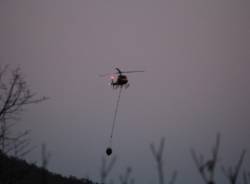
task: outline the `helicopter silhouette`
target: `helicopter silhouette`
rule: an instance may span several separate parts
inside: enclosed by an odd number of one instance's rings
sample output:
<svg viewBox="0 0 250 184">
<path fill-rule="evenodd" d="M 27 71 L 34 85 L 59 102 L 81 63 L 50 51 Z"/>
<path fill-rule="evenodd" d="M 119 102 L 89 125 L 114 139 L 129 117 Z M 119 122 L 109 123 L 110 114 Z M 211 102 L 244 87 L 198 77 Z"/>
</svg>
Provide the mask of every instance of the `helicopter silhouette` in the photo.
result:
<svg viewBox="0 0 250 184">
<path fill-rule="evenodd" d="M 121 88 L 125 87 L 126 90 L 128 88 L 130 84 L 128 82 L 128 77 L 123 73 L 130 73 L 143 72 L 145 72 L 141 70 L 127 71 L 122 71 L 118 68 L 115 68 L 117 72 L 113 73 L 114 74 L 118 76 L 111 75 L 111 80 L 110 84 L 113 88 L 114 89 Z M 105 74 L 99 76 L 103 77 L 111 74 Z"/>
<path fill-rule="evenodd" d="M 119 88 L 119 93 L 118 98 L 116 102 L 115 110 L 113 119 L 112 128 L 111 130 L 109 147 L 107 147 L 106 152 L 106 153 L 109 157 L 112 153 L 113 152 L 112 149 L 111 144 L 112 146 L 112 141 L 115 124 L 118 110 L 119 103 L 121 95 L 122 88 L 128 88 L 129 86 L 128 79 L 126 75 L 123 74 L 126 73 L 130 73 L 141 72 L 145 72 L 141 70 L 127 71 L 122 71 L 118 68 L 115 68 L 116 72 L 112 74 L 108 74 L 98 75 L 101 77 L 108 76 L 106 75 L 111 75 L 110 79 L 111 79 L 110 85 L 115 89 Z M 115 74 L 116 76 L 113 75 Z"/>
</svg>

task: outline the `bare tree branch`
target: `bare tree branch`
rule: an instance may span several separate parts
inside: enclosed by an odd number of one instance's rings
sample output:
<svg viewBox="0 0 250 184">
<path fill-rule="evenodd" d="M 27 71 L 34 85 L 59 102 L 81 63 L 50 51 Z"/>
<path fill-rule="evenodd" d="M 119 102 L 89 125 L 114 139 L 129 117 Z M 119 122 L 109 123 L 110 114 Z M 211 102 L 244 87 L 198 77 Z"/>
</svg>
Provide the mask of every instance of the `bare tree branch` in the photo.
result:
<svg viewBox="0 0 250 184">
<path fill-rule="evenodd" d="M 196 166 L 196 167 L 200 174 L 203 180 L 206 184 L 215 184 L 214 177 L 216 165 L 218 161 L 218 155 L 220 144 L 220 134 L 217 134 L 215 146 L 212 149 L 212 158 L 207 160 L 208 161 L 204 161 L 204 156 L 200 154 L 200 155 L 199 159 L 196 153 L 192 148 L 191 150 L 191 155 Z"/>
<path fill-rule="evenodd" d="M 164 180 L 163 165 L 163 160 L 162 156 L 164 148 L 165 139 L 163 137 L 160 142 L 160 145 L 158 150 L 156 150 L 155 145 L 153 143 L 150 145 L 151 151 L 155 159 L 157 166 L 158 176 L 159 180 L 159 184 L 164 184 Z"/>
<path fill-rule="evenodd" d="M 164 184 L 164 172 L 163 165 L 164 167 L 163 155 L 165 142 L 165 138 L 161 138 L 159 147 L 160 148 L 156 149 L 154 144 L 152 143 L 150 146 L 151 151 L 155 159 L 157 166 L 157 171 L 159 180 L 159 184 Z M 177 173 L 176 170 L 173 174 L 171 180 L 170 178 L 169 184 L 174 184 L 176 180 L 177 176 Z"/>
<path fill-rule="evenodd" d="M 51 154 L 47 151 L 47 147 L 46 144 L 43 143 L 41 147 L 41 158 L 42 164 L 41 162 L 43 170 L 42 175 L 41 182 L 42 184 L 46 184 L 48 183 L 47 178 L 48 171 L 47 170 L 48 164 L 51 157 Z"/>
<path fill-rule="evenodd" d="M 246 150 L 242 150 L 242 152 L 238 161 L 235 167 L 230 167 L 227 169 L 226 170 L 223 166 L 222 169 L 222 170 L 227 179 L 229 180 L 230 184 L 236 184 L 240 170 L 246 153 Z"/>
<path fill-rule="evenodd" d="M 113 168 L 116 161 L 116 157 L 112 157 L 112 158 L 108 164 L 107 161 L 107 160 L 104 156 L 102 159 L 102 163 L 100 171 L 101 180 L 101 184 L 105 184 L 106 182 L 106 180 L 112 169 Z"/>
<path fill-rule="evenodd" d="M 13 121 L 19 119 L 20 115 L 24 108 L 26 106 L 44 101 L 49 98 L 45 97 L 41 97 L 37 98 L 35 93 L 31 91 L 26 81 L 25 80 L 20 68 L 19 67 L 13 70 L 9 69 L 8 64 L 3 67 L 0 66 L 0 150 L 6 154 L 6 150 L 10 151 L 15 149 L 6 148 L 7 145 L 11 145 L 12 142 L 16 145 L 12 147 L 17 147 L 17 144 L 23 142 L 18 140 L 27 135 L 11 136 L 11 130 L 14 124 Z"/>
<path fill-rule="evenodd" d="M 133 179 L 130 177 L 132 172 L 132 168 L 131 167 L 127 167 L 127 168 L 124 175 L 120 175 L 119 179 L 120 177 L 120 183 L 123 184 L 134 184 L 134 179 Z"/>
<path fill-rule="evenodd" d="M 42 164 L 42 168 L 47 169 L 48 165 L 51 155 L 47 150 L 47 148 L 46 144 L 43 143 L 41 147 L 41 152 Z"/>
</svg>

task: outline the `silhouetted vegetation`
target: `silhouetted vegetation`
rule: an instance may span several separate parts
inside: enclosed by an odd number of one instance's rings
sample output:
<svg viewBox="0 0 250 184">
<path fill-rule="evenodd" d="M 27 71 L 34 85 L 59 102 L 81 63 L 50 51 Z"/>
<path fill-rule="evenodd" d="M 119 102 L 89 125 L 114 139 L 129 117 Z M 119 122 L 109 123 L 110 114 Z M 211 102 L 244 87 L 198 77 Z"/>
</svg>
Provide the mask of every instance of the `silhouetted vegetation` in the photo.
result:
<svg viewBox="0 0 250 184">
<path fill-rule="evenodd" d="M 216 184 L 215 175 L 216 167 L 218 164 L 218 160 L 220 144 L 220 138 L 221 138 L 220 134 L 217 134 L 215 146 L 212 149 L 212 156 L 210 159 L 206 159 L 205 160 L 204 155 L 200 154 L 198 157 L 196 153 L 193 149 L 191 149 L 191 153 L 192 157 L 197 169 L 201 176 L 205 184 Z M 242 150 L 242 152 L 239 159 L 237 163 L 234 167 L 230 166 L 231 167 L 226 168 L 222 166 L 222 172 L 229 182 L 229 184 L 237 184 L 240 176 L 240 171 L 246 154 L 246 150 Z M 242 174 L 242 179 L 244 183 L 245 184 L 249 184 L 250 182 L 249 177 L 250 179 L 250 174 L 244 171 Z"/>
<path fill-rule="evenodd" d="M 20 114 L 27 105 L 34 104 L 41 102 L 47 99 L 47 97 L 36 97 L 36 93 L 32 92 L 27 83 L 22 73 L 20 68 L 10 69 L 8 65 L 4 66 L 0 66 L 0 150 L 4 153 L 8 154 L 12 153 L 16 156 L 22 156 L 26 154 L 31 150 L 29 146 L 29 138 L 28 140 L 29 131 L 26 130 L 22 133 L 16 135 L 11 131 L 16 122 L 20 118 Z"/>
<path fill-rule="evenodd" d="M 135 182 L 135 181 L 132 177 L 131 179 L 132 168 L 131 167 L 127 167 L 127 169 L 125 171 L 124 175 L 120 175 L 119 180 L 120 178 L 120 183 L 123 184 L 134 184 Z"/>
<path fill-rule="evenodd" d="M 3 184 L 43 184 L 44 180 L 43 181 L 44 173 L 46 173 L 46 180 L 47 184 L 94 184 L 94 183 L 87 179 L 77 179 L 76 177 L 72 176 L 68 177 L 62 176 L 59 174 L 52 173 L 45 169 L 41 167 L 39 167 L 34 164 L 29 164 L 25 161 L 11 156 L 8 156 L 0 151 L 0 183 Z"/>
<path fill-rule="evenodd" d="M 72 176 L 68 177 L 64 177 L 58 174 L 51 173 L 47 169 L 50 154 L 47 152 L 45 144 L 42 145 L 42 167 L 39 167 L 33 164 L 29 164 L 24 160 L 20 159 L 31 151 L 33 147 L 30 147 L 29 136 L 30 131 L 24 130 L 22 133 L 16 134 L 12 132 L 12 128 L 20 117 L 20 114 L 23 110 L 25 106 L 42 102 L 48 98 L 46 97 L 37 97 L 36 93 L 32 92 L 25 80 L 20 68 L 10 69 L 8 65 L 1 67 L 0 65 L 0 184 L 40 184 L 38 183 L 45 184 L 90 184 L 94 183 L 86 179 L 78 179 Z"/>
<path fill-rule="evenodd" d="M 31 183 L 50 184 L 93 184 L 93 182 L 87 179 L 78 179 L 72 176 L 68 177 L 64 177 L 59 174 L 52 173 L 47 170 L 47 166 L 50 155 L 47 151 L 45 144 L 43 144 L 41 154 L 42 152 L 42 165 L 43 166 L 39 167 L 34 164 L 29 164 L 25 161 L 15 157 L 7 155 L 0 150 L 0 184 L 27 184 Z M 191 151 L 192 157 L 197 168 L 205 183 L 210 184 L 214 184 L 218 182 L 215 179 L 215 173 L 217 164 L 218 166 L 218 161 L 220 142 L 220 136 L 218 133 L 215 145 L 212 150 L 212 157 L 209 159 L 205 159 L 201 153 L 198 157 L 196 152 L 192 149 Z M 243 149 L 238 161 L 234 167 L 227 167 L 229 168 L 222 167 L 222 172 L 227 178 L 230 184 L 236 184 L 238 183 L 249 184 L 250 178 L 250 173 L 244 170 L 240 172 L 246 153 Z M 163 137 L 160 142 L 159 148 L 157 149 L 154 144 L 150 145 L 151 150 L 156 162 L 156 169 L 158 173 L 159 180 L 159 184 L 164 184 L 164 172 L 163 165 L 165 165 L 163 160 L 165 140 Z M 112 170 L 114 166 L 116 161 L 116 157 L 112 157 L 111 159 L 103 157 L 102 161 L 101 172 L 101 182 L 102 184 L 106 183 L 107 178 Z M 135 180 L 131 178 L 132 168 L 128 166 L 124 174 L 121 174 L 118 181 L 122 184 L 134 184 Z M 168 183 L 172 184 L 176 183 L 177 172 L 174 172 Z M 109 183 L 113 183 L 111 179 Z M 237 181 L 241 179 L 241 182 Z"/>
<path fill-rule="evenodd" d="M 218 159 L 218 155 L 220 144 L 220 134 L 218 134 L 216 138 L 216 142 L 214 147 L 212 149 L 212 156 L 210 159 L 206 159 L 206 161 L 204 157 L 201 153 L 198 157 L 196 153 L 192 148 L 191 153 L 192 157 L 197 168 L 201 176 L 205 183 L 206 184 L 215 184 L 214 175 L 215 177 L 215 170 L 217 165 Z"/>
<path fill-rule="evenodd" d="M 224 167 L 222 167 L 222 170 L 224 174 L 228 179 L 230 183 L 231 184 L 235 184 L 237 183 L 237 179 L 238 179 L 241 167 L 246 153 L 246 150 L 243 150 L 237 163 L 235 167 L 228 167 L 227 169 Z"/>
<path fill-rule="evenodd" d="M 151 151 L 155 159 L 157 167 L 158 176 L 159 180 L 159 184 L 164 184 L 165 182 L 164 183 L 165 177 L 164 170 L 163 166 L 164 166 L 163 154 L 165 142 L 165 138 L 162 138 L 160 142 L 160 144 L 159 149 L 156 149 L 154 144 L 152 143 L 150 146 Z M 175 171 L 172 176 L 172 177 L 169 182 L 169 184 L 174 184 L 176 180 L 177 176 L 177 172 Z"/>
<path fill-rule="evenodd" d="M 101 183 L 104 184 L 105 184 L 108 176 L 113 168 L 116 161 L 116 157 L 112 157 L 110 161 L 108 161 L 108 159 L 104 157 L 102 159 L 102 164 L 100 169 L 100 173 Z"/>
</svg>

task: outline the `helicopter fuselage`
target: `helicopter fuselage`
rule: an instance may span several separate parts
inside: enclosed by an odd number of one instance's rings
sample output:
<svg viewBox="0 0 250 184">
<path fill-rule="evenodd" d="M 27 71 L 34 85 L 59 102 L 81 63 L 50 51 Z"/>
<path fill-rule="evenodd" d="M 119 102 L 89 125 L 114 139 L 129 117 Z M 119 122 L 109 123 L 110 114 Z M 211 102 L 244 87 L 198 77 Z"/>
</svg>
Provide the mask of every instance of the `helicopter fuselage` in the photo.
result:
<svg viewBox="0 0 250 184">
<path fill-rule="evenodd" d="M 112 78 L 111 85 L 114 87 L 123 87 L 124 85 L 128 85 L 128 80 L 126 75 L 120 75 L 122 74 L 118 75 L 118 76 L 115 82 Z"/>
<path fill-rule="evenodd" d="M 128 88 L 130 86 L 128 82 L 128 79 L 126 75 L 123 74 L 126 73 L 130 73 L 141 72 L 145 72 L 141 70 L 124 71 L 122 71 L 118 68 L 114 68 L 116 69 L 116 72 L 111 74 L 110 78 L 111 80 L 110 85 L 114 88 L 112 89 L 123 88 L 123 87 Z M 110 73 L 108 74 L 99 75 L 100 77 L 104 77 L 105 76 L 110 75 Z"/>
</svg>

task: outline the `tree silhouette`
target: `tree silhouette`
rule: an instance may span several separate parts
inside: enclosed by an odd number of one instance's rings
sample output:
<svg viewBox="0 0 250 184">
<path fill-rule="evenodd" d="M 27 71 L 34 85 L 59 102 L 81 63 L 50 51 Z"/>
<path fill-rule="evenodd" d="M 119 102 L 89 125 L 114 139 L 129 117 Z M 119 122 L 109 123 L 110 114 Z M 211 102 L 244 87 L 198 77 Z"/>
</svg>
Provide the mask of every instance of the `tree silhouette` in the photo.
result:
<svg viewBox="0 0 250 184">
<path fill-rule="evenodd" d="M 48 171 L 47 169 L 48 165 L 51 155 L 47 150 L 47 148 L 46 144 L 42 144 L 41 148 L 41 152 L 42 170 L 43 168 L 42 173 L 41 184 L 47 184 L 48 182 Z"/>
<path fill-rule="evenodd" d="M 106 180 L 108 176 L 113 168 L 116 161 L 116 157 L 112 157 L 110 161 L 108 162 L 106 158 L 104 157 L 102 157 L 102 163 L 100 171 L 101 183 L 101 184 L 105 184 L 106 182 Z"/>
<path fill-rule="evenodd" d="M 22 158 L 29 153 L 36 147 L 34 146 L 30 146 L 30 140 L 29 138 L 30 134 L 30 130 L 27 130 L 19 134 L 15 137 L 14 136 L 12 143 L 13 141 L 12 147 L 11 145 L 7 151 L 6 151 L 7 153 L 12 152 L 15 157 Z"/>
<path fill-rule="evenodd" d="M 163 154 L 165 142 L 165 138 L 162 138 L 160 142 L 160 145 L 158 150 L 156 149 L 154 144 L 152 143 L 150 146 L 151 151 L 155 159 L 157 166 L 157 171 L 159 180 L 159 184 L 164 184 L 164 175 L 163 162 L 164 164 L 163 159 Z M 176 180 L 177 176 L 177 172 L 175 171 L 172 176 L 172 177 L 169 182 L 169 184 L 174 184 Z"/>
<path fill-rule="evenodd" d="M 215 174 L 215 170 L 218 160 L 218 153 L 220 145 L 220 134 L 217 134 L 215 146 L 212 149 L 212 158 L 210 159 L 204 160 L 204 157 L 201 153 L 199 157 L 198 157 L 196 153 L 192 148 L 191 150 L 191 154 L 194 162 L 202 178 L 206 184 L 215 184 L 214 176 Z"/>
<path fill-rule="evenodd" d="M 8 148 L 15 143 L 16 149 L 18 143 L 23 144 L 19 142 L 22 136 L 20 135 L 27 136 L 26 132 L 14 137 L 11 133 L 11 128 L 15 125 L 14 120 L 18 120 L 20 118 L 20 114 L 24 109 L 24 107 L 31 104 L 35 104 L 43 101 L 47 99 L 47 97 L 41 97 L 37 98 L 35 93 L 31 91 L 26 81 L 25 80 L 20 68 L 19 67 L 15 69 L 11 70 L 8 65 L 1 67 L 0 65 L 0 149 L 3 153 L 7 153 L 7 151 L 13 151 L 14 147 L 13 149 Z"/>
<path fill-rule="evenodd" d="M 241 167 L 246 153 L 246 150 L 243 150 L 237 163 L 235 167 L 228 167 L 226 170 L 223 166 L 222 169 L 222 170 L 227 179 L 229 180 L 230 184 L 236 184 L 237 182 L 237 181 Z"/>
<path fill-rule="evenodd" d="M 132 168 L 131 167 L 127 167 L 127 168 L 124 175 L 120 175 L 119 180 L 120 178 L 120 183 L 123 184 L 134 184 L 135 183 L 133 178 L 130 177 L 132 172 Z"/>
</svg>

